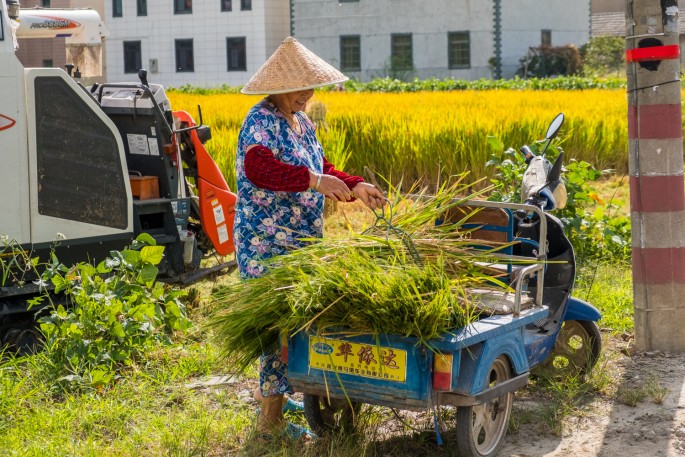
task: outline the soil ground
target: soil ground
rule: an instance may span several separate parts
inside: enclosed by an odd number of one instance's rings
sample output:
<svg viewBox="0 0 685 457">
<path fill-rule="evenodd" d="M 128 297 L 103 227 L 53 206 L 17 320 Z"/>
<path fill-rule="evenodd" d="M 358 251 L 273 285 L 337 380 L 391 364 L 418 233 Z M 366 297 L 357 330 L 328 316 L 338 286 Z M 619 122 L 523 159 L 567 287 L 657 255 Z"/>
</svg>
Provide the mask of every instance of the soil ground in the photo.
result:
<svg viewBox="0 0 685 457">
<path fill-rule="evenodd" d="M 611 382 L 613 394 L 596 396 L 592 401 L 581 408 L 580 414 L 566 419 L 561 436 L 539 432 L 539 425 L 532 421 L 513 433 L 509 433 L 500 455 L 507 457 L 560 457 L 564 456 L 585 457 L 643 457 L 685 456 L 685 355 L 659 352 L 632 353 L 619 343 L 608 348 L 605 340 L 604 354 L 607 373 L 612 377 Z M 659 385 L 663 397 L 646 395 L 641 399 L 639 393 L 646 385 Z M 529 408 L 535 410 L 535 399 L 517 398 L 514 404 L 518 410 Z"/>
</svg>

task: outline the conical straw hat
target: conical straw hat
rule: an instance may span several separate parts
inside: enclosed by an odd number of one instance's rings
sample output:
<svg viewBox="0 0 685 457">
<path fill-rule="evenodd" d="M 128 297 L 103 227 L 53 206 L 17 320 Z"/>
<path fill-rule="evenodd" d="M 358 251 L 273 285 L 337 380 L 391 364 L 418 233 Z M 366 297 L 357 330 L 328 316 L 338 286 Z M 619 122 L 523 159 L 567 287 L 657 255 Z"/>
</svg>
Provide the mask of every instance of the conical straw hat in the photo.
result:
<svg viewBox="0 0 685 457">
<path fill-rule="evenodd" d="M 294 38 L 288 36 L 270 57 L 240 91 L 245 94 L 277 94 L 310 89 L 343 82 L 349 79 L 339 71 L 309 50 Z"/>
</svg>

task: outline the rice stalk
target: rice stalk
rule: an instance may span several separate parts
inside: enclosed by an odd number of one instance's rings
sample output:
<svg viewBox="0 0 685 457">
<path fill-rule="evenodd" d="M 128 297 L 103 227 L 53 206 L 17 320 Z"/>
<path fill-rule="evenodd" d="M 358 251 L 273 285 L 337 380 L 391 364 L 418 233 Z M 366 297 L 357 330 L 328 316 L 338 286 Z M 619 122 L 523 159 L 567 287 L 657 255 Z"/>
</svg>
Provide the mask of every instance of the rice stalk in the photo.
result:
<svg viewBox="0 0 685 457">
<path fill-rule="evenodd" d="M 469 288 L 506 287 L 488 267 L 491 263 L 503 263 L 496 255 L 507 243 L 489 243 L 488 249 L 475 249 L 463 225 L 473 213 L 458 220 L 435 224 L 449 210 L 475 195 L 462 196 L 471 188 L 459 180 L 451 185 L 443 185 L 433 197 L 421 192 L 408 199 L 395 192 L 385 213 L 369 231 L 332 238 L 316 239 L 304 247 L 273 259 L 268 264 L 268 272 L 261 277 L 228 285 L 214 293 L 215 312 L 208 321 L 223 353 L 244 369 L 262 354 L 279 350 L 280 336 L 305 331 L 319 333 L 340 332 L 379 334 L 388 333 L 417 338 L 417 343 L 430 345 L 430 340 L 476 320 L 480 311 L 472 304 Z"/>
</svg>

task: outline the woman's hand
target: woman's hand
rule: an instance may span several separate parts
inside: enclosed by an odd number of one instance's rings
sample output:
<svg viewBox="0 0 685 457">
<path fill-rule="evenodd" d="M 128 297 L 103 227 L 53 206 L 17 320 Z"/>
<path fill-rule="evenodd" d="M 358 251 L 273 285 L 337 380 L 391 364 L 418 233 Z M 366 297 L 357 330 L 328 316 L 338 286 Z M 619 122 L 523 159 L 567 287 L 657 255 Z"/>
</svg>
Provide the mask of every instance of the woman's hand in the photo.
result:
<svg viewBox="0 0 685 457">
<path fill-rule="evenodd" d="M 378 209 L 383 207 L 387 199 L 381 191 L 373 185 L 365 182 L 361 182 L 354 186 L 352 191 L 354 197 L 358 198 L 368 207 L 373 210 Z"/>
<path fill-rule="evenodd" d="M 352 197 L 352 193 L 345 183 L 335 176 L 324 174 L 318 174 L 310 172 L 310 187 L 323 194 L 324 196 L 333 200 L 344 202 L 350 200 Z"/>
</svg>

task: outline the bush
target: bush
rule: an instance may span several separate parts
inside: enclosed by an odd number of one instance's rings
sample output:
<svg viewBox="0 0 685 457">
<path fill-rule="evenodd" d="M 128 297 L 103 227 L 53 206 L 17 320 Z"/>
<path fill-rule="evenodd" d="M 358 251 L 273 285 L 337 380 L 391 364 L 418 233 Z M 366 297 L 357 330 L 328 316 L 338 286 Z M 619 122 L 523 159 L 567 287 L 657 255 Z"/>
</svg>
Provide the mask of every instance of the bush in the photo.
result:
<svg viewBox="0 0 685 457">
<path fill-rule="evenodd" d="M 588 43 L 582 46 L 580 50 L 583 60 L 582 73 L 587 76 L 593 77 L 614 74 L 618 76 L 625 71 L 625 39 L 621 37 L 604 36 L 591 38 Z"/>
<path fill-rule="evenodd" d="M 111 256 L 96 266 L 83 262 L 71 267 L 61 264 L 54 256 L 43 277 L 43 281 L 49 281 L 55 286 L 54 294 L 64 294 L 70 306 L 53 306 L 48 315 L 39 319 L 40 327 L 45 339 L 45 351 L 52 364 L 52 375 L 57 385 L 68 390 L 86 387 L 99 388 L 115 381 L 121 368 L 133 364 L 155 343 L 169 343 L 171 331 L 184 330 L 189 327 L 184 304 L 178 299 L 186 293 L 182 291 L 168 291 L 163 284 L 156 282 L 157 266 L 162 259 L 164 247 L 155 245 L 155 241 L 148 234 L 141 234 L 129 250 L 111 251 Z"/>
<path fill-rule="evenodd" d="M 590 184 L 610 174 L 610 170 L 599 171 L 588 162 L 571 160 L 564 168 L 562 175 L 568 194 L 568 201 L 565 208 L 555 210 L 555 215 L 563 222 L 566 234 L 574 248 L 578 263 L 596 260 L 630 261 L 631 251 L 631 238 L 630 219 L 625 216 L 610 216 L 610 210 L 616 206 L 602 200 Z M 496 187 L 489 200 L 521 203 L 520 188 L 524 173 L 527 167 L 523 156 L 512 148 L 505 150 L 502 142 L 495 138 L 490 138 L 490 146 L 493 154 L 485 166 L 497 168 L 491 181 Z M 545 152 L 552 163 L 561 151 L 558 140 Z M 540 143 L 531 145 L 531 149 L 536 155 L 539 151 Z"/>
<path fill-rule="evenodd" d="M 533 47 L 529 48 L 527 55 L 520 59 L 521 66 L 517 71 L 516 75 L 524 78 L 533 77 L 541 78 L 557 76 L 571 76 L 579 73 L 581 65 L 581 58 L 579 50 L 573 45 L 568 45 L 564 46 L 556 47 L 549 46 Z"/>
<path fill-rule="evenodd" d="M 574 90 L 597 89 L 617 89 L 626 87 L 625 78 L 603 78 L 572 76 L 562 76 L 551 78 L 545 77 L 539 78 L 530 76 L 526 79 L 516 77 L 512 79 L 488 79 L 468 80 L 448 78 L 442 79 L 435 78 L 402 80 L 388 76 L 376 78 L 367 82 L 362 82 L 355 80 L 349 80 L 341 85 L 330 85 L 316 90 L 325 91 L 370 92 L 394 93 L 428 91 L 434 92 L 445 91 L 510 89 L 511 90 Z M 185 85 L 178 88 L 167 88 L 168 93 L 178 93 L 198 95 L 210 95 L 238 93 L 240 88 L 225 86 L 208 89 Z"/>
</svg>

